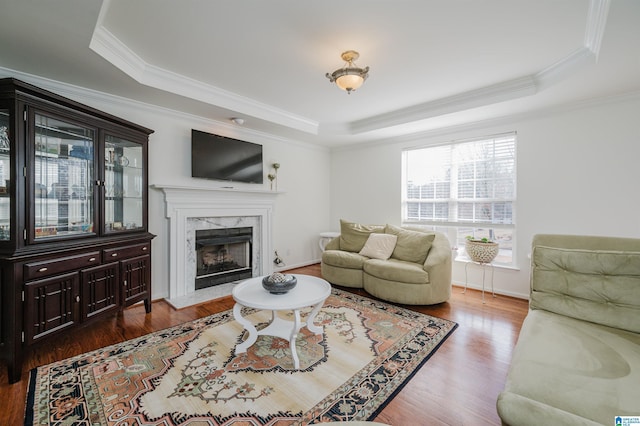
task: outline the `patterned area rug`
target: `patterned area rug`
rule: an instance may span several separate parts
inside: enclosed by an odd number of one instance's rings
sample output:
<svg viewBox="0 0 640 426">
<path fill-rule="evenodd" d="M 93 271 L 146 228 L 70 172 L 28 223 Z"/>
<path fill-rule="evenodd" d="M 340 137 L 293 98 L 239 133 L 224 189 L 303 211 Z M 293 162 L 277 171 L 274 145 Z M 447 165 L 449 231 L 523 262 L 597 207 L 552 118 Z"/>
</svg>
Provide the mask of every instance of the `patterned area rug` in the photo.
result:
<svg viewBox="0 0 640 426">
<path fill-rule="evenodd" d="M 302 328 L 296 342 L 301 369 L 294 370 L 288 342 L 277 337 L 260 336 L 245 354 L 234 355 L 234 348 L 246 337 L 241 325 L 234 321 L 231 310 L 35 369 L 31 373 L 25 420 L 26 425 L 80 424 L 87 425 L 301 425 L 330 421 L 371 420 L 411 377 L 456 327 L 455 323 L 334 289 L 315 319 L 315 323 L 324 327 L 324 335 L 315 335 Z M 270 321 L 270 312 L 245 309 L 243 315 L 262 327 Z"/>
</svg>

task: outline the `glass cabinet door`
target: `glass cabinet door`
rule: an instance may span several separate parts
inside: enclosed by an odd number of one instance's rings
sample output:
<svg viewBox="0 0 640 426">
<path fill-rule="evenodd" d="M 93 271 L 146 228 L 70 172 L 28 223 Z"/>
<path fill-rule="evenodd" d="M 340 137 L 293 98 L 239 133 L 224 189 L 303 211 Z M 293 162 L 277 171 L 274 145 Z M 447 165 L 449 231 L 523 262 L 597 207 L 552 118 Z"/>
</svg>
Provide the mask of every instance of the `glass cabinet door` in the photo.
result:
<svg viewBox="0 0 640 426">
<path fill-rule="evenodd" d="M 144 228 L 143 217 L 143 184 L 144 171 L 143 164 L 143 148 L 141 144 L 107 134 L 105 141 L 105 177 L 104 181 L 105 191 L 104 201 L 105 209 L 105 233 L 118 232 L 130 230 L 139 230 Z"/>
<path fill-rule="evenodd" d="M 11 200 L 9 191 L 11 175 L 10 148 L 10 141 L 9 136 L 10 130 L 9 109 L 0 109 L 0 241 L 5 241 L 10 239 Z"/>
<path fill-rule="evenodd" d="M 34 202 L 35 240 L 41 240 L 56 237 L 74 236 L 94 233 L 94 199 L 93 195 L 95 130 L 77 124 L 35 113 L 35 133 L 33 191 Z"/>
</svg>

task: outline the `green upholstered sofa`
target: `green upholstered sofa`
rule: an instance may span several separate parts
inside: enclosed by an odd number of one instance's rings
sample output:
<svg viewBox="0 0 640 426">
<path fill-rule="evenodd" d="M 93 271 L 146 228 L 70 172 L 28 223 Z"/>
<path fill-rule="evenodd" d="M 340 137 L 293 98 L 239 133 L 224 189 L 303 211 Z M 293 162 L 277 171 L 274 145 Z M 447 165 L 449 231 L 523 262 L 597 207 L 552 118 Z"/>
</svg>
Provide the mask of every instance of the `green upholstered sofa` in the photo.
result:
<svg viewBox="0 0 640 426">
<path fill-rule="evenodd" d="M 410 228 L 403 228 L 390 225 L 365 225 L 341 220 L 341 235 L 333 239 L 326 245 L 322 257 L 321 270 L 324 278 L 333 284 L 355 288 L 364 288 L 369 294 L 384 300 L 402 304 L 417 305 L 436 304 L 448 300 L 451 294 L 452 255 L 450 245 L 445 235 L 441 233 Z M 385 249 L 383 255 L 374 249 L 381 246 Z M 384 243 L 371 245 L 373 239 Z M 373 247 L 373 251 L 367 249 Z"/>
<path fill-rule="evenodd" d="M 533 238 L 530 307 L 522 327 L 514 352 L 504 391 L 498 396 L 497 407 L 499 415 L 505 425 L 613 425 L 615 416 L 640 416 L 640 239 L 557 235 L 537 235 Z"/>
</svg>

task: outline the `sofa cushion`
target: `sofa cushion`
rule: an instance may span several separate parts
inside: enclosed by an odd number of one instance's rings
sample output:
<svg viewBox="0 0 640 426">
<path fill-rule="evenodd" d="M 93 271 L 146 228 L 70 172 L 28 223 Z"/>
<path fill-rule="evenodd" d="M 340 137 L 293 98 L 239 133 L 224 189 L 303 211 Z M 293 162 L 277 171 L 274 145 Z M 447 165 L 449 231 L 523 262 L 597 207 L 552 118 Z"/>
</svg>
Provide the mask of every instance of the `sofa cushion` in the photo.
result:
<svg viewBox="0 0 640 426">
<path fill-rule="evenodd" d="M 371 258 L 383 260 L 387 260 L 391 255 L 395 247 L 397 240 L 397 235 L 387 234 L 372 233 L 369 236 L 365 244 L 358 254 Z"/>
<path fill-rule="evenodd" d="M 640 252 L 572 249 L 538 246 L 534 247 L 532 255 L 532 286 L 530 306 L 534 309 L 541 309 L 576 318 L 640 333 Z"/>
<path fill-rule="evenodd" d="M 391 225 L 386 225 L 384 233 L 391 234 L 398 236 L 396 246 L 390 258 L 405 261 L 423 264 L 425 261 L 432 244 L 435 238 L 435 233 L 429 232 L 414 231 L 405 229 Z"/>
<path fill-rule="evenodd" d="M 401 261 L 393 258 L 386 260 L 371 259 L 365 262 L 363 268 L 365 273 L 385 280 L 401 282 L 411 284 L 424 284 L 429 282 L 429 275 L 420 265 L 412 262 Z"/>
<path fill-rule="evenodd" d="M 322 255 L 322 261 L 323 263 L 331 266 L 352 269 L 363 269 L 363 265 L 369 258 L 356 253 L 339 250 L 325 250 Z"/>
<path fill-rule="evenodd" d="M 505 387 L 505 393 L 498 401 L 498 411 L 506 424 L 560 424 L 559 418 L 552 422 L 539 423 L 535 412 L 527 408 L 532 401 L 602 424 L 613 424 L 614 415 L 637 415 L 640 398 L 640 334 L 583 321 L 541 310 L 534 310 L 529 312 L 523 324 L 518 341 L 513 353 L 511 367 Z M 514 416 L 522 417 L 526 413 L 531 414 L 531 423 L 523 422 Z M 504 397 L 514 394 L 524 398 Z"/>
<path fill-rule="evenodd" d="M 375 232 L 380 233 L 384 233 L 385 227 L 384 225 L 365 225 L 346 221 L 341 219 L 340 222 L 341 229 L 340 240 L 340 250 L 358 253 L 364 246 L 370 234 Z"/>
<path fill-rule="evenodd" d="M 588 420 L 583 417 L 578 416 L 567 411 L 555 408 L 535 400 L 510 392 L 503 392 L 498 395 L 497 406 L 498 412 L 504 426 L 510 425 L 525 426 L 555 425 L 570 426 L 602 426 L 601 423 Z"/>
</svg>

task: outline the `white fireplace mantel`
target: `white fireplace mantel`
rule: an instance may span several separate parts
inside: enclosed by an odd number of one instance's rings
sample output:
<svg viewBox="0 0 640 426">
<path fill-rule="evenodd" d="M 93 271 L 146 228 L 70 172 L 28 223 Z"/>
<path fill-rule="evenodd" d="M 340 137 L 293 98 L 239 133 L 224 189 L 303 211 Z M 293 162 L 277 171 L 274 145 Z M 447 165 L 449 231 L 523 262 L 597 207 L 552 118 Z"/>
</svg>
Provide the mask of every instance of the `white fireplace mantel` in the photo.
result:
<svg viewBox="0 0 640 426">
<path fill-rule="evenodd" d="M 254 265 L 254 276 L 272 273 L 271 253 L 272 249 L 272 220 L 275 203 L 278 192 L 273 191 L 227 188 L 209 188 L 154 184 L 152 187 L 163 191 L 165 202 L 165 215 L 169 220 L 170 229 L 169 236 L 169 300 L 189 295 L 196 290 L 192 271 L 186 269 L 193 266 L 188 264 L 192 259 L 192 248 L 188 246 L 192 240 L 188 235 L 192 230 L 189 221 L 200 223 L 207 222 L 214 222 L 218 219 L 227 222 L 243 221 L 246 217 L 258 223 L 259 233 L 256 239 L 259 243 Z"/>
</svg>

